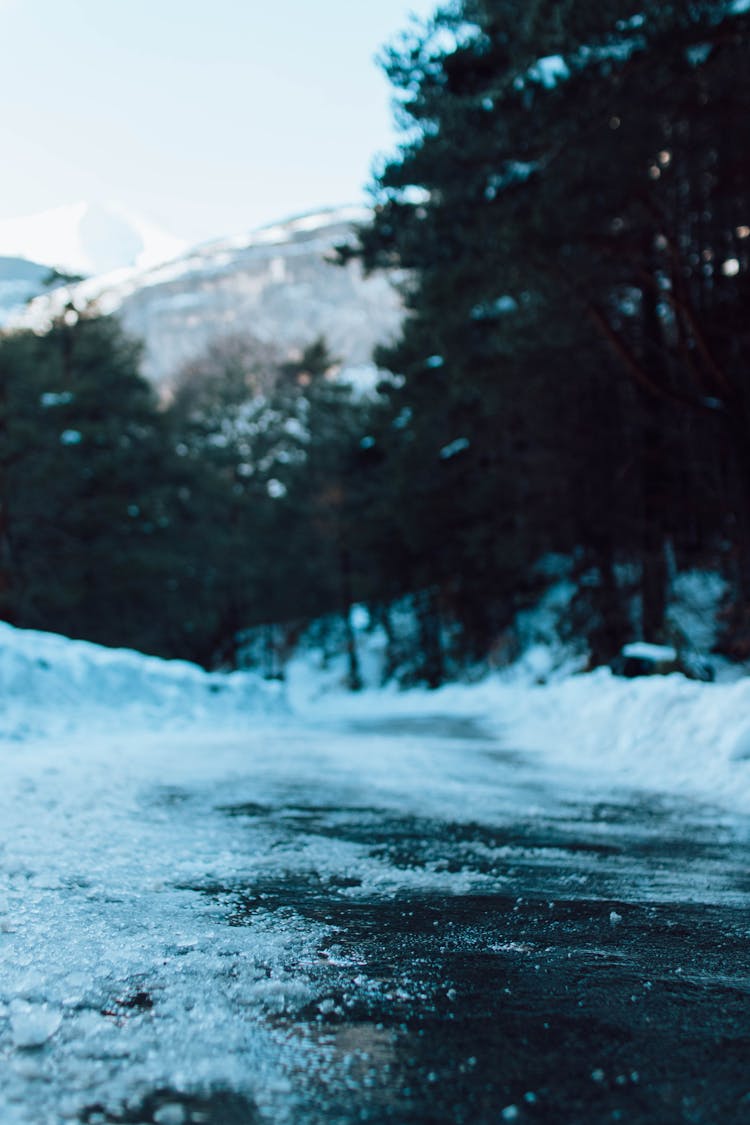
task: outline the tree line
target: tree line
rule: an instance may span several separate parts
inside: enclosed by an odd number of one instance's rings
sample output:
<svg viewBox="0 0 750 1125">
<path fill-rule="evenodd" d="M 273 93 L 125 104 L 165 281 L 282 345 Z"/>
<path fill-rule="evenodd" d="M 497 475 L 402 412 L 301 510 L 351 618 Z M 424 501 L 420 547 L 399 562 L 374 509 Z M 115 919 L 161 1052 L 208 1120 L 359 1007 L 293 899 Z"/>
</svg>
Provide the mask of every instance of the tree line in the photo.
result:
<svg viewBox="0 0 750 1125">
<path fill-rule="evenodd" d="M 247 335 L 220 342 L 182 371 L 166 401 L 140 377 L 138 348 L 111 319 L 68 314 L 46 334 L 16 333 L 0 338 L 0 615 L 7 621 L 216 665 L 234 665 L 249 630 L 280 622 L 290 642 L 306 622 L 329 615 L 340 619 L 352 687 L 359 676 L 348 610 L 362 602 L 388 638 L 388 665 L 434 685 L 494 650 L 517 610 L 538 594 L 537 560 L 558 552 L 575 561 L 579 592 L 569 626 L 585 639 L 594 662 L 610 660 L 627 639 L 665 640 L 669 577 L 675 568 L 719 570 L 730 584 L 723 647 L 738 658 L 750 655 L 750 168 L 750 20 L 743 0 L 640 0 L 458 0 L 402 35 L 382 56 L 393 90 L 403 141 L 373 177 L 373 218 L 339 254 L 400 277 L 406 312 L 401 338 L 375 355 L 382 377 L 376 393 L 359 393 L 336 377 L 337 363 L 319 340 L 293 361 Z"/>
<path fill-rule="evenodd" d="M 165 400 L 139 375 L 140 349 L 111 318 L 79 316 L 70 310 L 47 334 L 13 333 L 0 338 L 0 618 L 18 626 L 50 630 L 111 645 L 124 645 L 165 656 L 189 658 L 210 667 L 235 667 L 244 631 L 268 622 L 302 623 L 318 615 L 341 614 L 353 599 L 347 588 L 347 521 L 352 520 L 347 491 L 347 458 L 364 404 L 346 385 L 329 377 L 336 366 L 322 341 L 315 341 L 293 362 L 249 337 L 224 340 L 183 370 Z"/>
<path fill-rule="evenodd" d="M 403 377 L 382 432 L 393 488 L 403 489 L 398 568 L 413 588 L 431 592 L 436 611 L 458 621 L 466 647 L 480 655 L 503 628 L 538 556 L 557 550 L 576 558 L 581 590 L 580 619 L 595 661 L 609 660 L 631 636 L 663 640 L 670 568 L 711 568 L 726 574 L 733 593 L 724 644 L 735 656 L 750 656 L 750 217 L 750 23 L 745 2 L 625 0 L 459 0 L 404 36 L 383 55 L 404 137 L 398 151 L 383 163 L 373 183 L 375 219 L 360 231 L 358 254 L 368 268 L 401 269 L 408 313 L 401 341 L 379 353 L 379 363 Z"/>
</svg>

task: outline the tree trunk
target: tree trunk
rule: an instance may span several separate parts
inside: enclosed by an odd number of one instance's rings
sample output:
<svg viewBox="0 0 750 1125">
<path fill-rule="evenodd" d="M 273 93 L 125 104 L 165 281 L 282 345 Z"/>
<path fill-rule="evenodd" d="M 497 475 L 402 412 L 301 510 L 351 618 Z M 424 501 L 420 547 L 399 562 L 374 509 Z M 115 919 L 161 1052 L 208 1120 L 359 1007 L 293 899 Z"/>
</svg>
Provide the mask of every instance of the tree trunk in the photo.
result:
<svg viewBox="0 0 750 1125">
<path fill-rule="evenodd" d="M 629 638 L 630 624 L 622 593 L 617 580 L 612 543 L 608 542 L 593 549 L 594 563 L 599 575 L 599 581 L 593 590 L 592 605 L 595 623 L 589 634 L 590 662 L 594 667 L 611 663 L 620 653 L 623 646 Z"/>
<path fill-rule="evenodd" d="M 729 498 L 728 509 L 733 510 L 735 526 L 732 530 L 732 537 L 736 545 L 736 563 L 733 577 L 738 600 L 746 605 L 750 605 L 750 426 L 746 425 L 742 410 L 728 416 L 728 436 L 735 466 L 736 492 L 734 498 Z"/>
<path fill-rule="evenodd" d="M 441 686 L 445 679 L 445 665 L 441 631 L 441 618 L 437 591 L 433 589 L 424 591 L 417 596 L 416 605 L 420 636 L 420 644 L 422 652 L 422 662 L 424 677 L 429 687 L 435 689 Z"/>
<path fill-rule="evenodd" d="M 348 549 L 342 546 L 340 552 L 340 565 L 342 608 L 342 616 L 344 624 L 348 667 L 347 676 L 347 685 L 350 691 L 355 692 L 362 690 L 363 686 L 354 630 L 351 619 L 352 588 L 351 579 L 351 558 Z"/>
<path fill-rule="evenodd" d="M 666 403 L 660 396 L 643 395 L 644 420 L 641 442 L 641 603 L 643 639 L 654 642 L 662 641 L 664 633 L 668 578 L 664 545 L 669 529 L 666 524 L 672 497 L 669 478 L 666 427 L 668 420 Z M 643 337 L 643 359 L 659 385 L 665 382 L 667 372 L 663 370 L 665 351 L 663 328 L 659 315 L 656 291 L 650 287 L 643 287 L 642 293 Z M 652 274 L 657 276 L 650 233 L 644 253 Z"/>
<path fill-rule="evenodd" d="M 644 431 L 641 455 L 642 519 L 641 548 L 641 605 L 643 638 L 654 643 L 663 640 L 667 599 L 668 576 L 665 549 L 665 501 L 667 492 L 666 456 L 661 416 L 664 408 L 658 400 L 652 400 L 646 404 L 648 414 Z"/>
</svg>

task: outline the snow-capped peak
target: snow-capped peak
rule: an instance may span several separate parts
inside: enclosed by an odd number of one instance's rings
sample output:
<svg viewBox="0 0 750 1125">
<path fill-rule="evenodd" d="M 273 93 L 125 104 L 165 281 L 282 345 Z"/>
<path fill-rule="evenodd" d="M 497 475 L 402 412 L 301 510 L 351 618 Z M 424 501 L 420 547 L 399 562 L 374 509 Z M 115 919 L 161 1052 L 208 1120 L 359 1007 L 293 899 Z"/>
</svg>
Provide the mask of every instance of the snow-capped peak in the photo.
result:
<svg viewBox="0 0 750 1125">
<path fill-rule="evenodd" d="M 76 202 L 24 217 L 0 220 L 0 256 L 19 257 L 46 264 L 67 273 L 90 275 L 131 267 L 146 269 L 166 261 L 183 252 L 185 244 L 147 220 L 128 212 L 117 204 Z"/>
</svg>

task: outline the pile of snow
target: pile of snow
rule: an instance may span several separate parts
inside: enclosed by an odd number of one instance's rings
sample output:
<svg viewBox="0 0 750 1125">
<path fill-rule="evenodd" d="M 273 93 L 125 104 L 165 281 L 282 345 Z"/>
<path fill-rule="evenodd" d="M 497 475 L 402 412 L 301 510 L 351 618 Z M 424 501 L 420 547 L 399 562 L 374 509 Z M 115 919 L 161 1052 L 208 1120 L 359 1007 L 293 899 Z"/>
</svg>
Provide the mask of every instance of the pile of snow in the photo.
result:
<svg viewBox="0 0 750 1125">
<path fill-rule="evenodd" d="M 500 684 L 494 686 L 498 718 L 511 725 L 516 743 L 534 749 L 563 768 L 579 771 L 584 785 L 614 785 L 684 794 L 714 801 L 746 812 L 750 811 L 750 679 L 714 684 L 692 681 L 679 674 L 622 679 L 603 668 L 594 672 L 571 677 L 542 687 L 507 690 Z M 494 688 L 488 688 L 488 703 Z"/>
<path fill-rule="evenodd" d="M 17 629 L 0 622 L 0 738 L 16 740 L 94 728 L 110 729 L 114 723 L 154 730 L 203 722 L 224 725 L 246 722 L 251 714 L 280 710 L 281 702 L 277 686 L 266 683 L 253 672 L 209 673 L 186 661 L 167 661 L 126 650 L 108 648 L 47 633 Z"/>
</svg>

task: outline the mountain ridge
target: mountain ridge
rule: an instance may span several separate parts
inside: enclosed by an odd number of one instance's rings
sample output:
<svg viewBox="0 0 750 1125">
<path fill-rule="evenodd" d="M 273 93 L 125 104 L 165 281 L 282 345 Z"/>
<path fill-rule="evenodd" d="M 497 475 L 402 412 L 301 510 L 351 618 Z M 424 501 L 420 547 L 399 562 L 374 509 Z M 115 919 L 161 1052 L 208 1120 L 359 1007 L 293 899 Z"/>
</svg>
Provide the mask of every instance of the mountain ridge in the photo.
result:
<svg viewBox="0 0 750 1125">
<path fill-rule="evenodd" d="M 105 203 L 78 201 L 16 218 L 0 220 L 0 256 L 20 258 L 42 264 L 65 273 L 85 275 L 102 274 L 118 268 L 145 268 L 176 256 L 187 248 L 185 242 L 164 231 L 152 221 L 134 213 L 114 202 Z"/>
<path fill-rule="evenodd" d="M 391 279 L 381 275 L 366 277 L 357 261 L 341 266 L 330 261 L 335 246 L 353 239 L 356 224 L 367 220 L 369 212 L 363 207 L 345 206 L 311 211 L 245 233 L 217 239 L 190 248 L 170 260 L 143 268 L 129 267 L 94 276 L 40 295 L 6 319 L 7 326 L 43 331 L 72 304 L 79 311 L 118 315 L 127 331 L 144 342 L 144 374 L 155 383 L 165 383 L 221 337 L 244 335 L 278 346 L 281 351 L 292 355 L 321 335 L 346 367 L 369 364 L 374 345 L 394 338 L 403 316 L 401 301 Z"/>
</svg>

